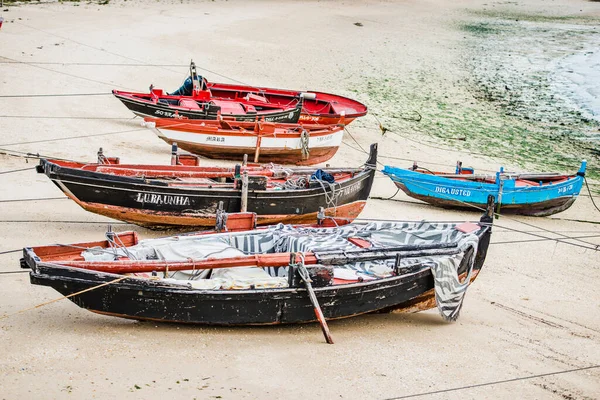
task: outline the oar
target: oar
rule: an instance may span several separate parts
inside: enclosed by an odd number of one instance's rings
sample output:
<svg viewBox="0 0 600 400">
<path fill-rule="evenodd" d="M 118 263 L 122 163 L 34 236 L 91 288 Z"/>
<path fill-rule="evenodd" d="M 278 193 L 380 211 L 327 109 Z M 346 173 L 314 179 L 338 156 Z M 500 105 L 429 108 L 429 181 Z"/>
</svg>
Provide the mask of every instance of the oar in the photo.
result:
<svg viewBox="0 0 600 400">
<path fill-rule="evenodd" d="M 326 341 L 329 344 L 334 344 L 333 340 L 330 334 L 328 326 L 317 299 L 312 286 L 310 277 L 305 265 L 304 264 L 304 256 L 300 253 L 297 254 L 301 257 L 301 262 L 296 264 L 296 253 L 292 253 L 290 256 L 290 264 L 298 267 L 298 272 L 301 278 L 304 282 L 311 302 L 316 316 L 321 326 L 322 331 Z"/>
</svg>

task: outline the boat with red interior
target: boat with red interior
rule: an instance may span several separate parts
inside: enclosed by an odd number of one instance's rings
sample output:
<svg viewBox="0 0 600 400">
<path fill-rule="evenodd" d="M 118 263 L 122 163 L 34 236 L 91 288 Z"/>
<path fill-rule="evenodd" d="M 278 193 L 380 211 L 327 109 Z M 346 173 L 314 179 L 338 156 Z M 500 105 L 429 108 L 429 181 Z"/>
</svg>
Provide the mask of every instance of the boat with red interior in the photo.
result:
<svg viewBox="0 0 600 400">
<path fill-rule="evenodd" d="M 69 198 L 88 211 L 144 226 L 153 227 L 185 226 L 190 227 L 210 227 L 215 225 L 217 210 L 220 202 L 225 212 L 256 212 L 258 225 L 281 223 L 316 223 L 318 215 L 336 217 L 351 221 L 359 215 L 366 203 L 374 180 L 377 156 L 377 144 L 372 144 L 369 158 L 361 168 L 341 168 L 287 167 L 271 164 L 262 165 L 244 163 L 235 167 L 201 167 L 199 158 L 188 154 L 179 155 L 175 146 L 172 153 L 172 165 L 121 164 L 119 158 L 108 158 L 100 151 L 97 163 L 74 162 L 57 159 L 41 159 L 37 171 L 46 174 Z"/>
<path fill-rule="evenodd" d="M 138 116 L 158 118 L 172 118 L 185 117 L 191 119 L 215 120 L 219 115 L 237 121 L 250 121 L 261 119 L 270 122 L 291 123 L 338 124 L 343 117 L 347 125 L 356 118 L 367 115 L 367 107 L 358 101 L 342 96 L 323 92 L 277 89 L 236 84 L 230 84 L 210 82 L 196 73 L 193 61 L 190 70 L 190 76 L 178 90 L 170 94 L 151 86 L 149 93 L 142 93 L 113 90 L 113 94 L 129 109 Z"/>
</svg>

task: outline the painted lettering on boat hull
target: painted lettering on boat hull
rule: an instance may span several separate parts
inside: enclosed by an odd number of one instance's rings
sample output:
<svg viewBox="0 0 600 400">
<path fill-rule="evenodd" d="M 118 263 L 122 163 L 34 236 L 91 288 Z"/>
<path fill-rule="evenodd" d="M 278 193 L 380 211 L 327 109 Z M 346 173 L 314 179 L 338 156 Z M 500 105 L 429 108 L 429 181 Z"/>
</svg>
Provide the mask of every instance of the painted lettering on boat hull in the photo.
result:
<svg viewBox="0 0 600 400">
<path fill-rule="evenodd" d="M 439 186 L 435 186 L 435 192 L 450 195 L 455 195 L 459 196 L 470 197 L 471 195 L 471 191 L 469 190 L 455 188 L 451 188 Z"/>
<path fill-rule="evenodd" d="M 149 193 L 137 193 L 137 196 L 135 197 L 135 201 L 141 203 L 147 203 L 161 205 L 165 204 L 168 205 L 178 205 L 183 206 L 190 205 L 190 201 L 189 197 L 185 196 L 173 195 L 155 194 Z"/>
</svg>

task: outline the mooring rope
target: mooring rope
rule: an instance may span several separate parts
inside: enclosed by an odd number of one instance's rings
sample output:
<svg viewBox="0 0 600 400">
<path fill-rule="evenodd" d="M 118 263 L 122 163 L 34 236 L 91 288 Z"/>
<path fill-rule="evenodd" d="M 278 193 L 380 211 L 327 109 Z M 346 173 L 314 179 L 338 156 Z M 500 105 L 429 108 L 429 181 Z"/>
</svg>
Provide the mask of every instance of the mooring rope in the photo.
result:
<svg viewBox="0 0 600 400">
<path fill-rule="evenodd" d="M 47 62 L 29 61 L 30 64 L 43 65 L 55 65 L 78 66 L 112 66 L 123 67 L 121 66 L 130 67 L 180 67 L 189 68 L 189 64 L 157 64 L 135 63 L 103 63 L 81 62 Z M 24 62 L 18 61 L 0 61 L 0 64 L 20 64 Z"/>
<path fill-rule="evenodd" d="M 362 152 L 368 155 L 370 155 L 370 153 L 366 151 L 354 137 L 348 130 L 345 126 L 344 129 L 344 130 L 356 144 L 360 149 Z M 345 142 L 341 142 L 352 148 L 358 151 L 358 150 L 347 143 Z M 380 162 L 378 158 L 377 163 L 382 166 L 383 166 L 383 163 Z"/>
<path fill-rule="evenodd" d="M 547 238 L 543 237 L 545 238 L 534 239 L 506 241 L 494 242 L 490 242 L 490 244 L 513 244 L 524 243 L 533 242 L 548 241 L 552 240 L 553 241 L 557 239 L 553 238 Z M 589 238 L 595 238 L 600 237 L 600 234 L 596 234 L 594 235 L 586 235 L 582 236 L 570 237 L 570 239 Z"/>
<path fill-rule="evenodd" d="M 113 221 L 76 221 L 70 220 L 66 221 L 58 220 L 0 220 L 0 223 L 34 223 L 38 224 L 49 223 L 74 224 L 99 224 L 104 225 L 108 224 L 115 225 L 135 225 L 130 223 L 125 222 Z"/>
<path fill-rule="evenodd" d="M 54 36 L 66 40 L 70 41 L 84 47 L 86 47 L 108 54 L 114 55 L 122 58 L 141 63 L 146 63 L 142 60 L 139 60 L 134 58 L 117 53 L 109 51 L 105 49 L 96 47 L 58 34 L 37 28 L 33 26 L 28 25 L 21 22 L 15 21 L 19 25 L 44 33 L 44 34 Z M 167 71 L 177 73 L 181 73 L 165 67 L 159 67 L 162 69 Z M 16 61 L 15 59 L 11 61 Z"/>
<path fill-rule="evenodd" d="M 113 87 L 118 87 L 130 90 L 136 90 L 134 89 L 112 83 L 97 80 L 85 77 L 72 74 L 62 71 L 60 71 L 38 65 L 30 64 L 27 62 L 23 62 L 21 63 L 35 68 L 44 70 L 67 76 L 74 78 L 80 79 L 95 83 L 109 86 Z M 17 61 L 4 56 L 1 57 L 13 61 Z"/>
<path fill-rule="evenodd" d="M 587 179 L 584 175 L 584 180 L 586 187 L 588 191 L 588 193 L 593 205 L 596 209 L 596 210 L 600 212 L 600 209 L 596 204 L 593 197 L 587 181 Z"/>
<path fill-rule="evenodd" d="M 68 295 L 59 297 L 49 301 L 35 305 L 35 306 L 20 310 L 16 312 L 2 316 L 0 316 L 0 320 L 23 313 L 29 311 L 48 305 L 61 300 L 66 299 L 88 292 L 111 284 L 116 283 L 125 279 L 130 278 L 130 276 L 122 276 L 108 282 L 103 283 L 99 285 L 82 290 Z"/>
<path fill-rule="evenodd" d="M 547 373 L 532 375 L 527 376 L 495 381 L 493 381 L 477 384 L 468 385 L 445 389 L 432 391 L 406 395 L 384 399 L 387 400 L 398 400 L 432 395 L 437 394 L 463 390 L 494 385 L 526 380 L 543 377 L 569 373 L 592 369 L 599 368 L 600 364 L 598 365 L 594 365 L 566 370 Z"/>
<path fill-rule="evenodd" d="M 33 170 L 31 169 L 35 169 L 35 167 L 29 167 L 27 168 L 17 169 L 15 170 L 1 171 L 0 174 L 6 174 L 19 172 Z"/>
<path fill-rule="evenodd" d="M 422 163 L 431 165 L 444 166 L 448 167 L 448 163 L 438 163 L 430 161 L 419 160 L 403 158 L 400 157 L 390 156 L 382 154 L 378 154 L 378 160 L 381 158 L 396 160 Z M 346 142 L 341 143 L 345 145 L 356 151 L 369 155 L 369 153 L 359 144 L 357 142 L 352 135 L 348 135 L 361 147 L 359 148 L 355 147 Z M 493 172 L 492 170 L 481 169 L 482 171 L 486 171 Z M 378 161 L 378 164 L 383 165 L 385 164 Z"/>
<path fill-rule="evenodd" d="M 27 160 L 32 159 L 49 159 L 65 161 L 77 162 L 78 161 L 58 157 L 54 157 L 42 155 L 38 153 L 23 152 L 9 149 L 4 149 L 0 148 L 0 155 L 4 155 L 13 157 L 22 158 Z"/>
<path fill-rule="evenodd" d="M 0 203 L 22 202 L 34 201 L 59 200 L 67 199 L 69 198 L 65 196 L 63 197 L 58 197 L 38 198 L 17 199 L 14 199 L 0 200 Z"/>
<path fill-rule="evenodd" d="M 62 39 L 71 41 L 79 45 L 90 48 L 105 53 L 110 54 L 139 63 L 141 63 L 145 66 L 151 67 L 155 67 L 171 72 L 179 74 L 181 72 L 170 69 L 163 65 L 159 64 L 153 64 L 117 53 L 113 52 L 100 48 L 95 47 L 69 38 L 28 25 L 21 22 L 15 21 L 16 23 L 34 30 L 50 35 L 58 37 Z M 247 83 L 237 80 L 216 72 L 207 69 L 200 66 L 196 65 L 196 69 L 197 68 L 202 70 L 230 80 L 247 86 L 251 86 Z M 13 60 L 9 58 L 3 56 L 3 58 L 10 60 L 8 61 L 18 62 L 18 60 Z M 189 69 L 189 64 L 184 66 Z M 255 90 L 259 88 L 252 86 Z"/>
<path fill-rule="evenodd" d="M 545 232 L 551 233 L 560 236 L 559 238 L 553 238 L 529 232 L 503 226 L 490 224 L 490 226 L 494 226 L 501 227 L 508 230 L 544 239 L 551 241 L 555 241 L 577 247 L 596 251 L 600 251 L 600 245 L 598 245 L 584 241 L 575 237 L 571 237 L 562 233 L 549 230 L 530 224 L 503 216 L 507 219 L 527 225 Z M 383 221 L 379 219 L 359 218 L 354 218 L 354 221 L 361 222 L 359 221 L 376 222 Z M 580 245 L 582 244 L 568 242 L 568 240 L 573 240 L 581 242 L 590 246 Z M 401 220 L 385 219 L 385 221 L 392 222 L 406 222 Z M 445 223 L 457 222 L 459 221 L 442 221 Z"/>
<path fill-rule="evenodd" d="M 43 116 L 21 115 L 0 115 L 0 118 L 8 118 L 31 119 L 65 119 L 88 120 L 130 120 L 136 118 L 135 116 L 133 117 L 97 117 L 75 116 Z"/>
<path fill-rule="evenodd" d="M 28 144 L 33 144 L 49 142 L 69 140 L 74 139 L 94 137 L 111 135 L 124 133 L 137 132 L 148 129 L 146 128 L 138 128 L 136 129 L 101 133 L 84 135 L 73 136 L 67 137 L 46 139 L 40 140 L 2 144 L 0 146 L 6 147 L 7 146 L 14 146 Z"/>
<path fill-rule="evenodd" d="M 23 250 L 21 249 L 23 248 L 19 249 L 4 251 L 0 252 L 0 255 L 12 253 L 18 252 Z"/>
<path fill-rule="evenodd" d="M 74 93 L 52 94 L 31 94 L 9 95 L 0 95 L 0 98 L 24 98 L 47 97 L 70 97 L 93 96 L 101 96 L 112 95 L 112 93 L 109 92 L 105 93 Z"/>
<path fill-rule="evenodd" d="M 543 230 L 549 233 L 565 236 L 559 233 L 553 231 L 530 223 L 506 216 L 507 215 L 502 215 L 503 218 L 516 222 L 538 229 Z M 480 211 L 487 211 L 483 208 L 454 198 L 448 195 L 441 193 L 437 193 L 435 194 L 464 205 L 468 207 L 476 209 Z M 579 239 L 576 240 L 591 246 L 595 246 L 594 248 L 590 248 L 586 246 L 578 246 L 598 251 L 597 244 L 590 243 Z M 434 193 L 431 189 L 413 182 L 413 185 L 429 192 Z M 494 212 L 495 216 L 499 217 L 502 216 L 498 213 Z M 563 242 L 572 245 L 577 245 L 573 243 Z"/>
</svg>

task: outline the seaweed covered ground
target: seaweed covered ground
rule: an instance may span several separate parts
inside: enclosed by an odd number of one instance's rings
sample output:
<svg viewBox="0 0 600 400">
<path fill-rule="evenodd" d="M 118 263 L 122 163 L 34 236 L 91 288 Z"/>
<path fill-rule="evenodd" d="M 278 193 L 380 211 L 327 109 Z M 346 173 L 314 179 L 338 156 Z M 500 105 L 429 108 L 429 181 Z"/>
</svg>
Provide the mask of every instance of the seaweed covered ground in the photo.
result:
<svg viewBox="0 0 600 400">
<path fill-rule="evenodd" d="M 460 49 L 448 49 L 460 53 L 460 69 L 448 80 L 439 79 L 451 67 L 442 63 L 418 70 L 411 79 L 390 72 L 384 78 L 364 73 L 361 85 L 352 89 L 369 104 L 389 134 L 396 134 L 496 158 L 523 168 L 574 172 L 584 158 L 588 160 L 588 178 L 600 178 L 600 111 L 597 104 L 600 88 L 600 76 L 595 76 L 600 57 L 600 20 L 590 17 L 551 16 L 511 12 L 479 10 L 467 10 L 454 20 L 454 28 L 462 37 Z"/>
</svg>

